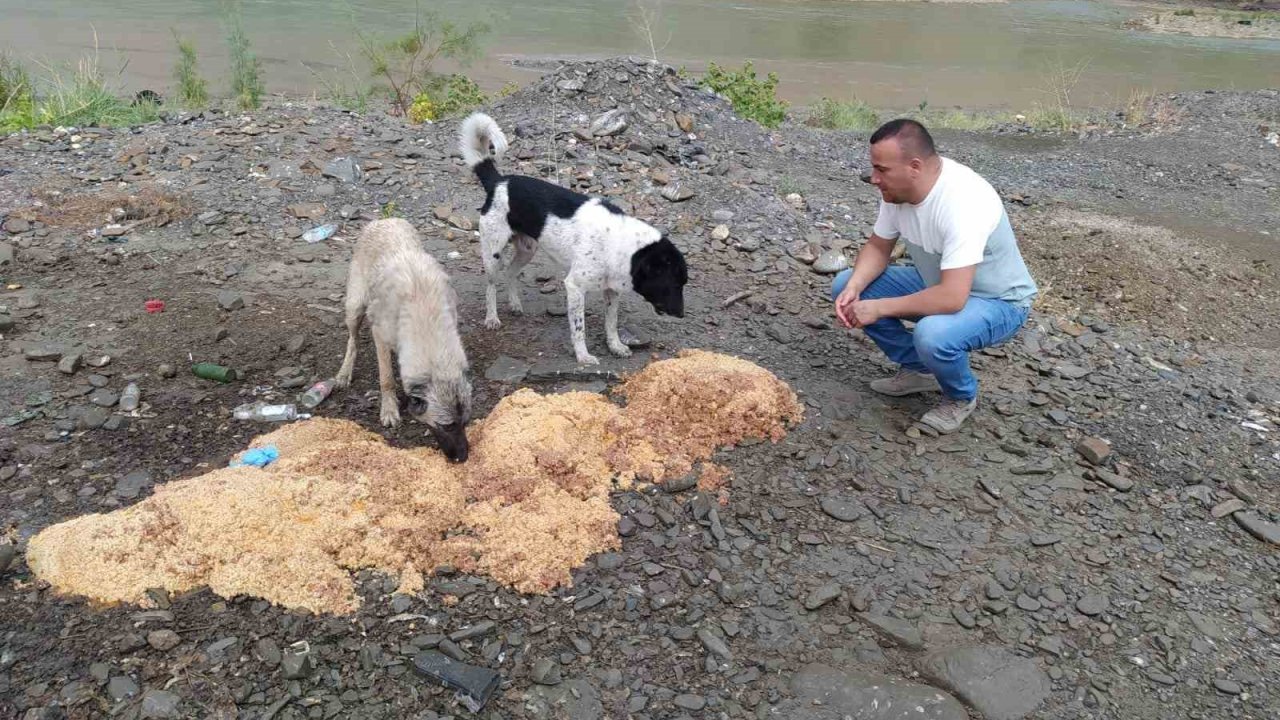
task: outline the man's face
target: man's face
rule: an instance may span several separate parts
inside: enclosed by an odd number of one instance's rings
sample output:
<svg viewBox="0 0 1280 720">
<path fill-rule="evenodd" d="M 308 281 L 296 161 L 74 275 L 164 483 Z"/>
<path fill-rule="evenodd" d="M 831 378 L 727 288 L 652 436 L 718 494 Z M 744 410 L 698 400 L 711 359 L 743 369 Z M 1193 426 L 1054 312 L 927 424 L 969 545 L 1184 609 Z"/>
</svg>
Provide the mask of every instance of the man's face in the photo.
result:
<svg viewBox="0 0 1280 720">
<path fill-rule="evenodd" d="M 896 138 L 889 138 L 872 145 L 870 151 L 872 166 L 871 182 L 880 192 L 885 202 L 892 203 L 908 202 L 920 178 L 923 165 L 918 158 L 908 159 Z"/>
</svg>

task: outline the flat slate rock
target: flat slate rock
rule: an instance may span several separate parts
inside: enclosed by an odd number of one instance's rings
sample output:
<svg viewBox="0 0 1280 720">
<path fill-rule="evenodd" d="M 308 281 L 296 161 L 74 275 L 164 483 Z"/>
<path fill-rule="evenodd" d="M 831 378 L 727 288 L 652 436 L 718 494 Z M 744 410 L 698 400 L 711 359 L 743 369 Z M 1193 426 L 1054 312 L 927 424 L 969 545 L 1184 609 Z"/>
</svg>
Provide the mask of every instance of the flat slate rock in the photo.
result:
<svg viewBox="0 0 1280 720">
<path fill-rule="evenodd" d="M 484 375 L 487 380 L 504 383 L 518 383 L 522 381 L 530 370 L 530 364 L 524 361 L 507 356 L 499 356 L 490 366 Z"/>
<path fill-rule="evenodd" d="M 1256 538 L 1265 542 L 1275 545 L 1280 545 L 1280 525 L 1264 520 L 1253 512 L 1237 512 L 1232 515 L 1239 525 Z"/>
<path fill-rule="evenodd" d="M 581 679 L 573 679 L 556 686 L 537 685 L 531 688 L 526 695 L 525 710 L 529 717 L 541 720 L 600 720 L 604 717 L 603 705 L 599 691 L 590 683 Z"/>
<path fill-rule="evenodd" d="M 814 710 L 822 708 L 822 717 L 839 717 L 854 720 L 967 720 L 968 714 L 960 702 L 950 695 L 936 688 L 879 675 L 861 672 L 847 672 L 822 664 L 810 664 L 800 669 L 791 679 L 792 691 L 803 704 L 787 714 L 796 719 L 815 717 Z"/>
<path fill-rule="evenodd" d="M 815 589 L 806 599 L 804 605 L 806 609 L 811 611 L 816 610 L 836 599 L 841 595 L 842 591 L 841 586 L 835 583 L 830 583 Z"/>
<path fill-rule="evenodd" d="M 912 623 L 887 616 L 864 613 L 859 613 L 857 617 L 877 633 L 893 641 L 903 647 L 916 650 L 923 649 L 924 641 L 920 630 Z"/>
<path fill-rule="evenodd" d="M 608 382 L 616 382 L 619 378 L 618 372 L 596 366 L 580 366 L 563 362 L 545 361 L 533 365 L 527 372 L 526 379 L 531 382 L 548 382 L 555 381 L 578 382 L 587 382 L 601 380 Z"/>
<path fill-rule="evenodd" d="M 967 704 L 979 711 L 988 720 L 1020 720 L 1035 711 L 1049 695 L 1052 682 L 1034 661 L 1013 655 L 1001 648 L 986 646 L 975 646 L 950 649 L 929 654 L 917 663 L 923 677 L 954 694 Z"/>
<path fill-rule="evenodd" d="M 859 520 L 865 514 L 861 503 L 848 501 L 828 496 L 820 501 L 820 506 L 823 512 L 833 518 L 845 522 L 853 522 Z"/>
</svg>

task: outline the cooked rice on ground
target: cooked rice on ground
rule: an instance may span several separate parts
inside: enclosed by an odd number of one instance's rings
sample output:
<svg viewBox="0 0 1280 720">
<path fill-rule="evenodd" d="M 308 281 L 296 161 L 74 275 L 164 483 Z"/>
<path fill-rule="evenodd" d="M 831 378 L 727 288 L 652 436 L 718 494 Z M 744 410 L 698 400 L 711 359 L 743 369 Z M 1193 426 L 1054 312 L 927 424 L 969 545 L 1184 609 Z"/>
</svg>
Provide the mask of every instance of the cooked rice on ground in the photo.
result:
<svg viewBox="0 0 1280 720">
<path fill-rule="evenodd" d="M 281 458 L 266 468 L 229 467 L 160 486 L 151 497 L 117 512 L 87 515 L 48 528 L 31 539 L 26 558 L 33 571 L 60 591 L 101 601 L 145 603 L 148 588 L 182 592 L 206 585 L 219 596 L 252 595 L 288 607 L 347 614 L 360 606 L 350 572 L 368 567 L 400 576 L 401 591 L 420 592 L 424 574 L 443 564 L 489 576 L 521 592 L 544 593 L 572 582 L 570 572 L 596 553 L 620 547 L 609 492 L 638 478 L 655 482 L 684 475 L 718 450 L 750 437 L 780 440 L 788 424 L 802 420 L 802 407 L 786 384 L 764 369 L 741 359 L 702 351 L 684 351 L 674 359 L 653 363 L 620 386 L 628 405 L 620 409 L 599 394 L 579 392 L 545 396 L 524 388 L 500 401 L 489 416 L 469 429 L 472 445 L 470 462 L 452 466 L 433 448 L 397 450 L 351 421 L 315 417 L 254 438 L 249 447 L 277 446 Z M 705 462 L 700 487 L 724 495 L 728 469 Z"/>
</svg>

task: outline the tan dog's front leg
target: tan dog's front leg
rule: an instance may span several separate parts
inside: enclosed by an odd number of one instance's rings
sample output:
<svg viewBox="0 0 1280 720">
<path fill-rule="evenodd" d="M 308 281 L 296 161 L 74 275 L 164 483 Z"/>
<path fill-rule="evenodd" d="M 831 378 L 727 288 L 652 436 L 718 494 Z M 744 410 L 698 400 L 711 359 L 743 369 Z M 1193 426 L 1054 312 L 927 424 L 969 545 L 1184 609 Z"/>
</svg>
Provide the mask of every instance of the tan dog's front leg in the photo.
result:
<svg viewBox="0 0 1280 720">
<path fill-rule="evenodd" d="M 390 346 L 375 332 L 374 336 L 379 374 L 379 384 L 381 395 L 380 420 L 384 427 L 396 427 L 400 421 L 400 417 Z"/>
</svg>

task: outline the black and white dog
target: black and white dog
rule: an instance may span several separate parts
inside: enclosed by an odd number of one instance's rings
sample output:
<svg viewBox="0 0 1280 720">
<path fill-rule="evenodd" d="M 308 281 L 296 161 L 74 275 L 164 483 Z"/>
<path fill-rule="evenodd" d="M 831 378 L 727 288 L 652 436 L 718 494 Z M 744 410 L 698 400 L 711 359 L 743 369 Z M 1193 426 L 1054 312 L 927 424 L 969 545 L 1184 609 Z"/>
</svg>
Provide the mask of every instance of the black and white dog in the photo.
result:
<svg viewBox="0 0 1280 720">
<path fill-rule="evenodd" d="M 523 312 L 515 277 L 542 245 L 558 263 L 569 269 L 564 281 L 573 347 L 578 363 L 593 365 L 599 362 L 586 348 L 584 310 L 586 292 L 602 291 L 607 305 L 605 325 L 608 348 L 617 356 L 626 357 L 632 353 L 617 335 L 619 293 L 634 289 L 661 314 L 684 317 L 683 286 L 688 282 L 685 258 L 665 234 L 600 198 L 591 197 L 533 177 L 501 174 L 494 163 L 507 148 L 507 139 L 493 118 L 478 112 L 467 118 L 460 126 L 460 148 L 464 161 L 474 170 L 487 195 L 480 218 L 480 246 L 487 278 L 485 327 L 498 328 L 496 279 L 500 272 L 502 251 L 514 240 L 515 252 L 504 272 L 512 311 Z"/>
</svg>

